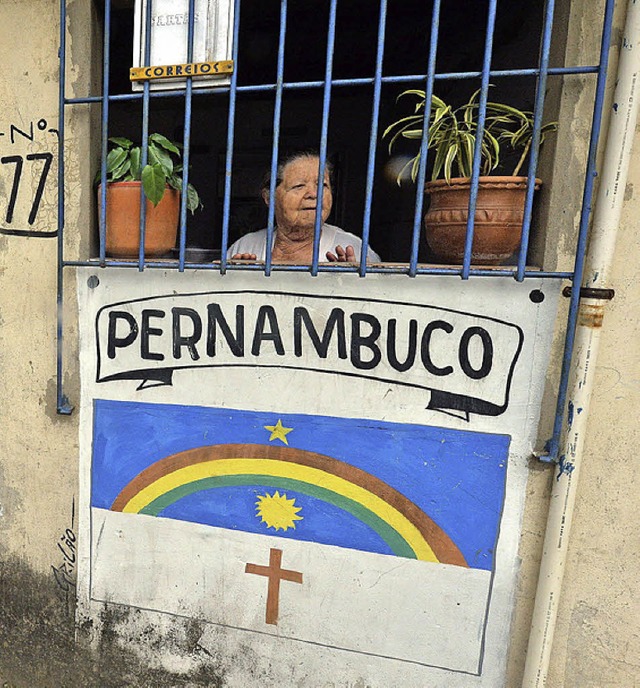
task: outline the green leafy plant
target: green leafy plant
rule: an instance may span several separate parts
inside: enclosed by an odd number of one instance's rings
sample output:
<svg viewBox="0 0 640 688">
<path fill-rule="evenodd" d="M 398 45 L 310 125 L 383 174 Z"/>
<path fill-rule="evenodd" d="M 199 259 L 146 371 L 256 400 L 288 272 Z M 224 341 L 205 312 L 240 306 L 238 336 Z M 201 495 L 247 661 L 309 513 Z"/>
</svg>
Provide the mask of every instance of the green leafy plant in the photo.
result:
<svg viewBox="0 0 640 688">
<path fill-rule="evenodd" d="M 432 96 L 428 127 L 428 149 L 436 151 L 433 161 L 432 181 L 443 177 L 449 184 L 452 177 L 471 177 L 474 149 L 476 140 L 479 108 L 478 99 L 480 91 L 474 92 L 468 102 L 455 109 L 436 96 Z M 516 157 L 515 167 L 507 176 L 517 176 L 521 169 L 531 149 L 533 134 L 533 114 L 502 103 L 487 102 L 484 132 L 481 144 L 481 175 L 490 175 L 509 157 Z M 389 154 L 399 139 L 422 140 L 426 94 L 424 90 L 411 89 L 401 93 L 398 99 L 404 96 L 413 96 L 417 98 L 413 114 L 403 117 L 389 125 L 383 133 L 383 138 L 389 137 Z M 398 185 L 408 169 L 414 182 L 417 176 L 420 160 L 420 151 L 402 169 L 397 177 Z M 557 123 L 551 122 L 542 126 L 540 134 L 540 146 L 548 134 L 557 129 Z"/>
<path fill-rule="evenodd" d="M 155 133 L 148 137 L 148 163 L 142 168 L 141 163 L 141 147 L 126 137 L 109 137 L 110 148 L 106 161 L 107 182 L 126 181 L 141 181 L 145 196 L 156 206 L 163 197 L 167 185 L 179 191 L 182 189 L 182 158 L 179 144 L 174 143 L 161 134 Z M 187 208 L 193 213 L 203 205 L 195 188 L 189 183 L 187 187 Z M 100 171 L 95 179 L 100 182 Z"/>
</svg>

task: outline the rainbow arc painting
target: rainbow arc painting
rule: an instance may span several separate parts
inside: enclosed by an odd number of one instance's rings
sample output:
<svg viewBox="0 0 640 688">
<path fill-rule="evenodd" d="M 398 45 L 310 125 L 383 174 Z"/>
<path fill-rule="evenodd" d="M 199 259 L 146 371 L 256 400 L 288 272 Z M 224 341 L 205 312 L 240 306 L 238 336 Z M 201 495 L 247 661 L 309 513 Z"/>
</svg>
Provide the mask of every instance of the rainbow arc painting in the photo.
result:
<svg viewBox="0 0 640 688">
<path fill-rule="evenodd" d="M 504 489 L 508 437 L 367 420 L 96 400 L 92 506 L 121 512 L 190 521 L 218 527 L 308 541 L 432 562 L 491 570 Z"/>
</svg>

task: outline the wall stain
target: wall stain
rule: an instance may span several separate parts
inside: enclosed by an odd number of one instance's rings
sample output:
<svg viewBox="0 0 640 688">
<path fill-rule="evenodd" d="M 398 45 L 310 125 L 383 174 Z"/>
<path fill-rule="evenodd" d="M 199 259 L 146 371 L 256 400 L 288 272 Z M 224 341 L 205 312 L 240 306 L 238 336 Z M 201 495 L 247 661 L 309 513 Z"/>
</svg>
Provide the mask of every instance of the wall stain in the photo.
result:
<svg viewBox="0 0 640 688">
<path fill-rule="evenodd" d="M 86 641 L 97 634 L 93 622 L 87 621 L 76 625 L 72 612 L 68 612 L 56 593 L 55 582 L 52 577 L 33 571 L 26 563 L 14 558 L 0 562 L 0 685 L 4 688 L 136 688 L 224 688 L 224 677 L 218 668 L 203 664 L 193 671 L 178 673 L 148 666 L 139 656 L 117 641 L 118 627 L 134 610 L 105 604 L 100 616 L 102 628 L 98 642 L 92 651 Z M 191 639 L 180 648 L 186 655 L 192 648 L 195 637 L 199 637 L 197 628 L 192 628 L 186 635 Z M 76 630 L 80 641 L 75 641 Z"/>
<path fill-rule="evenodd" d="M 22 499 L 18 491 L 8 485 L 5 478 L 1 462 L 0 465 L 0 534 L 5 531 L 9 532 L 13 524 L 13 518 L 15 513 L 22 509 Z M 6 550 L 6 546 L 4 543 L 6 540 L 6 535 L 0 538 L 0 561 Z M 3 591 L 0 587 L 0 595 Z"/>
</svg>

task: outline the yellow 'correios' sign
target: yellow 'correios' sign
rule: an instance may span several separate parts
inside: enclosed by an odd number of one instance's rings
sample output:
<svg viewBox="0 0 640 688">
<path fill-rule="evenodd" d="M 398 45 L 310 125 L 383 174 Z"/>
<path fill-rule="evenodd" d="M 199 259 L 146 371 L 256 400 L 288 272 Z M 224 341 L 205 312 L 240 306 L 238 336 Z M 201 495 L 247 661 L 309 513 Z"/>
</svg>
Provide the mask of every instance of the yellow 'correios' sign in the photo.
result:
<svg viewBox="0 0 640 688">
<path fill-rule="evenodd" d="M 192 77 L 210 77 L 218 75 L 222 76 L 233 72 L 234 65 L 232 60 L 225 61 L 205 62 L 156 66 L 135 67 L 130 69 L 130 81 L 137 81 Z"/>
</svg>

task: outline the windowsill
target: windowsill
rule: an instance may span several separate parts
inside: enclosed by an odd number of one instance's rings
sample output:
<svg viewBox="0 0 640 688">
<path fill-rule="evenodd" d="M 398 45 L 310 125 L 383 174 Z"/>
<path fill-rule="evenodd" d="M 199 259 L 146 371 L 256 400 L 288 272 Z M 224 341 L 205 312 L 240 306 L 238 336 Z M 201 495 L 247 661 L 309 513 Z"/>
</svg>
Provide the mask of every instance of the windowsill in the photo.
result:
<svg viewBox="0 0 640 688">
<path fill-rule="evenodd" d="M 381 262 L 379 263 L 367 263 L 367 270 L 401 271 L 407 271 L 411 265 L 406 262 Z M 180 263 L 179 256 L 174 257 L 145 257 L 144 262 L 145 266 L 172 267 L 178 267 Z M 429 270 L 453 272 L 461 272 L 463 265 L 457 264 L 417 263 L 418 271 Z M 323 261 L 318 264 L 323 271 L 343 271 L 349 268 L 356 271 L 361 265 L 356 262 L 335 262 Z M 192 269 L 219 269 L 221 265 L 221 260 L 189 260 L 185 254 L 184 265 Z M 228 259 L 226 265 L 237 269 L 246 268 L 253 270 L 264 269 L 265 261 L 241 260 Z M 493 271 L 500 273 L 517 271 L 517 265 L 497 265 L 471 264 L 470 270 Z M 140 263 L 138 258 L 126 258 L 106 257 L 104 266 L 136 266 Z M 299 270 L 311 268 L 310 263 L 295 263 L 273 262 L 271 267 L 278 270 L 294 269 Z M 543 272 L 542 267 L 526 265 L 524 269 L 528 272 Z M 89 259 L 88 264 L 101 266 L 100 257 L 93 257 Z"/>
</svg>

